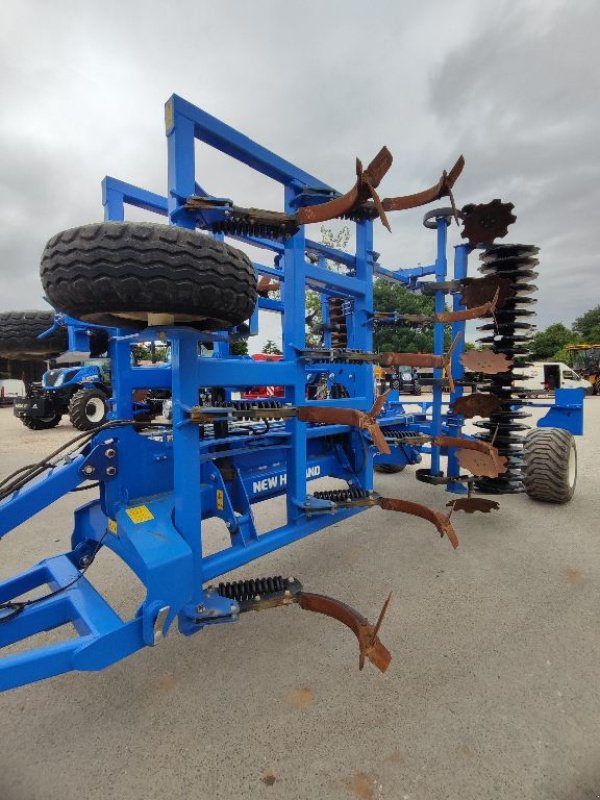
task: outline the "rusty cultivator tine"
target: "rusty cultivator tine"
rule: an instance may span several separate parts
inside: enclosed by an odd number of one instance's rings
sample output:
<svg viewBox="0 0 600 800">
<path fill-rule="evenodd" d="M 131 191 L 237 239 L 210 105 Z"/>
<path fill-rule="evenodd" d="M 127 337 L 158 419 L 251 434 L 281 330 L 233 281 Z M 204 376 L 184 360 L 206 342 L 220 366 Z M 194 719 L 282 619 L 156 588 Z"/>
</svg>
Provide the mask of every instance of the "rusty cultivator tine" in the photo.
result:
<svg viewBox="0 0 600 800">
<path fill-rule="evenodd" d="M 280 282 L 277 280 L 272 280 L 267 276 L 261 276 L 257 283 L 257 292 L 259 296 L 263 297 L 267 297 L 269 292 L 276 291 L 280 289 Z"/>
<path fill-rule="evenodd" d="M 382 204 L 385 211 L 390 211 L 405 210 L 421 206 L 447 196 L 453 200 L 452 195 L 452 188 L 463 170 L 465 162 L 464 158 L 461 154 L 448 174 L 445 170 L 438 182 L 433 186 L 425 190 L 414 194 L 384 199 Z"/>
<path fill-rule="evenodd" d="M 381 413 L 387 399 L 389 391 L 378 397 L 369 413 L 355 409 L 323 406 L 302 406 L 297 408 L 297 416 L 300 421 L 317 423 L 350 425 L 359 429 L 368 431 L 375 445 L 382 454 L 390 454 L 391 450 L 380 427 L 376 421 L 375 416 Z"/>
<path fill-rule="evenodd" d="M 385 498 L 383 497 L 379 499 L 379 505 L 383 510 L 387 510 L 410 514 L 426 520 L 432 523 L 436 528 L 442 537 L 446 535 L 455 550 L 459 545 L 459 541 L 456 533 L 450 521 L 449 517 L 422 504 L 407 500 L 396 498 Z"/>
<path fill-rule="evenodd" d="M 300 208 L 296 216 L 299 225 L 322 222 L 351 213 L 366 201 L 372 199 L 383 224 L 390 230 L 389 224 L 380 200 L 375 190 L 391 166 L 393 158 L 389 150 L 384 146 L 370 163 L 365 171 L 359 158 L 356 162 L 356 183 L 349 192 L 324 203 L 317 205 Z"/>
<path fill-rule="evenodd" d="M 378 632 L 390 600 L 391 593 L 388 597 L 380 614 L 376 626 L 372 624 L 356 610 L 342 602 L 324 595 L 301 592 L 296 596 L 296 601 L 302 609 L 326 615 L 337 620 L 348 627 L 355 635 L 359 644 L 359 669 L 363 670 L 366 657 L 383 673 L 387 670 L 391 662 L 391 654 L 378 638 Z"/>
</svg>

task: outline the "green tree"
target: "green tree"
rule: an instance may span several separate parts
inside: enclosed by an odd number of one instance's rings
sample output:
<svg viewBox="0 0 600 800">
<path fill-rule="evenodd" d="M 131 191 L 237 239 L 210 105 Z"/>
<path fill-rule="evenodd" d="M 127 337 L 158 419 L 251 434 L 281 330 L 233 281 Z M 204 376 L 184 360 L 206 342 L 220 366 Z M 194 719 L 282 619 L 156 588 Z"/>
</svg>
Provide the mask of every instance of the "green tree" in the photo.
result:
<svg viewBox="0 0 600 800">
<path fill-rule="evenodd" d="M 262 353 L 267 354 L 281 355 L 282 351 L 279 349 L 274 341 L 269 339 L 265 344 L 262 349 Z"/>
<path fill-rule="evenodd" d="M 232 355 L 237 356 L 243 356 L 248 355 L 248 343 L 246 339 L 241 339 L 230 343 L 230 351 Z"/>
<path fill-rule="evenodd" d="M 573 325 L 573 331 L 580 336 L 584 342 L 593 344 L 600 343 L 600 305 L 594 307 L 576 319 Z"/>
<path fill-rule="evenodd" d="M 374 307 L 376 311 L 397 312 L 401 314 L 421 314 L 429 317 L 433 315 L 435 308 L 435 301 L 432 296 L 422 295 L 412 292 L 402 285 L 379 278 L 374 282 Z M 433 322 L 416 327 L 389 326 L 381 325 L 375 327 L 375 352 L 431 352 L 433 348 Z M 451 328 L 448 324 L 445 328 L 444 340 L 446 349 L 450 345 Z"/>
<path fill-rule="evenodd" d="M 540 361 L 554 359 L 555 354 L 562 350 L 568 344 L 578 341 L 577 335 L 571 330 L 561 323 L 555 323 L 544 330 L 537 333 L 534 337 L 531 343 L 531 350 L 533 359 Z"/>
</svg>

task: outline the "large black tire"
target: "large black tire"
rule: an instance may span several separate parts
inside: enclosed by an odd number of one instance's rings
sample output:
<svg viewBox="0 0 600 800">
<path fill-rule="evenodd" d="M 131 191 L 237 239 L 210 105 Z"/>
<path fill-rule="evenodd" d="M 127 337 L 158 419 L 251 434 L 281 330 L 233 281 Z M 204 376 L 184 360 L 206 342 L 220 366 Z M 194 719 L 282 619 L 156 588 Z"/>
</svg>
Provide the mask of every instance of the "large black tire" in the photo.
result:
<svg viewBox="0 0 600 800">
<path fill-rule="evenodd" d="M 105 422 L 108 411 L 108 407 L 106 395 L 100 390 L 96 389 L 80 389 L 73 396 L 69 404 L 69 417 L 73 426 L 79 430 L 83 431 L 92 430 L 100 426 Z"/>
<path fill-rule="evenodd" d="M 252 314 L 256 301 L 256 277 L 251 261 L 242 251 L 193 230 L 151 223 L 107 222 L 75 228 L 57 234 L 46 244 L 41 263 L 41 278 L 45 293 L 54 307 L 79 319 L 114 326 L 142 328 L 150 324 L 184 324 L 205 330 L 228 327 L 242 323 Z"/>
<path fill-rule="evenodd" d="M 55 313 L 51 310 L 27 310 L 25 311 L 16 311 L 0 312 L 0 357 L 9 359 L 28 360 L 43 360 L 59 354 L 65 351 L 68 345 L 68 337 L 66 329 L 60 328 L 49 336 L 39 340 L 37 336 L 52 327 Z"/>
<path fill-rule="evenodd" d="M 374 471 L 379 473 L 386 474 L 394 474 L 402 472 L 405 468 L 406 464 L 401 465 L 386 463 L 379 464 L 374 464 Z"/>
<path fill-rule="evenodd" d="M 24 416 L 20 418 L 23 424 L 26 427 L 32 430 L 46 430 L 57 426 L 62 418 L 61 414 L 58 412 L 48 417 L 32 417 Z"/>
<path fill-rule="evenodd" d="M 575 440 L 571 433 L 559 428 L 537 428 L 528 432 L 524 444 L 524 467 L 523 474 L 526 493 L 532 498 L 540 501 L 561 504 L 569 502 L 574 494 L 577 477 L 577 454 Z"/>
</svg>

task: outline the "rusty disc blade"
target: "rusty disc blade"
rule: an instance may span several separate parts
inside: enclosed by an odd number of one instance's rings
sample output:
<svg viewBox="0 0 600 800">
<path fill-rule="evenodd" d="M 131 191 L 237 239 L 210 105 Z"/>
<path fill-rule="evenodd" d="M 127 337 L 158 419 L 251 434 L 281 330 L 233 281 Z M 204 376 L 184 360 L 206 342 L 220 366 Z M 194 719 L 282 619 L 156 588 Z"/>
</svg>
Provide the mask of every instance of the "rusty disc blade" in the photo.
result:
<svg viewBox="0 0 600 800">
<path fill-rule="evenodd" d="M 481 512 L 488 513 L 494 510 L 498 510 L 500 507 L 498 502 L 486 498 L 474 497 L 465 497 L 463 498 L 457 498 L 452 500 L 447 503 L 447 507 L 451 507 L 453 511 L 463 511 L 467 513 Z"/>
<path fill-rule="evenodd" d="M 516 221 L 516 217 L 512 212 L 514 205 L 510 203 L 504 203 L 499 199 L 495 199 L 487 204 L 470 205 L 463 208 L 464 224 L 460 237 L 467 238 L 472 247 L 484 246 L 491 247 L 496 239 L 505 237 L 508 232 L 508 226 Z"/>
<path fill-rule="evenodd" d="M 493 275 L 488 277 L 466 279 L 462 282 L 461 299 L 461 303 L 468 308 L 473 308 L 492 301 L 498 291 L 498 297 L 496 306 L 498 309 L 502 308 L 507 299 L 514 297 L 515 291 L 508 279 L 503 277 Z"/>
<path fill-rule="evenodd" d="M 472 393 L 473 394 L 463 396 L 454 400 L 450 407 L 452 413 L 461 415 L 468 419 L 478 416 L 483 417 L 489 417 L 494 414 L 500 413 L 502 409 L 500 401 L 494 396 L 490 394 Z"/>
<path fill-rule="evenodd" d="M 499 374 L 507 372 L 512 368 L 512 360 L 502 353 L 495 353 L 490 350 L 472 350 L 463 353 L 460 357 L 462 365 L 468 370 L 474 372 L 480 372 L 486 374 Z"/>
<path fill-rule="evenodd" d="M 465 449 L 461 448 L 456 451 L 456 457 L 461 467 L 477 477 L 483 477 L 496 478 L 502 473 L 506 472 L 507 466 L 506 467 L 507 460 L 505 456 L 501 456 L 497 453 L 489 452 L 484 452 L 472 449 Z"/>
</svg>

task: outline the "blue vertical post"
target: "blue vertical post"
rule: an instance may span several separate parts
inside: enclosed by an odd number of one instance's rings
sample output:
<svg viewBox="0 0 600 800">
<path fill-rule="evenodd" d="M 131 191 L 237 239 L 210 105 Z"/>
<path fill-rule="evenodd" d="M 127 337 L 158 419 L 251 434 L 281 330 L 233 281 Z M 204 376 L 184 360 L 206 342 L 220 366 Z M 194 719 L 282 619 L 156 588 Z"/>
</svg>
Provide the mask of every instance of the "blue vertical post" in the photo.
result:
<svg viewBox="0 0 600 800">
<path fill-rule="evenodd" d="M 198 334 L 188 328 L 170 332 L 171 340 L 173 416 L 174 509 L 174 525 L 191 549 L 193 562 L 193 584 L 188 613 L 193 616 L 195 606 L 203 599 L 203 593 L 201 520 L 202 516 L 201 497 L 199 436 L 198 426 L 189 420 L 189 410 L 198 403 L 197 363 L 198 359 Z"/>
<path fill-rule="evenodd" d="M 461 337 L 459 345 L 455 350 L 452 356 L 452 374 L 455 380 L 459 381 L 464 378 L 464 369 L 460 356 L 464 352 L 466 325 L 466 321 L 457 321 L 452 324 L 452 341 L 459 333 Z M 460 281 L 467 277 L 469 245 L 462 244 L 455 247 L 454 258 L 454 281 Z M 448 457 L 448 475 L 455 478 L 460 474 L 460 468 L 454 450 L 450 450 Z M 447 485 L 447 490 L 456 493 L 464 493 L 468 490 L 462 482 L 453 482 Z M 460 436 L 463 423 L 463 417 L 453 417 L 453 428 L 451 435 Z M 464 309 L 459 292 L 453 295 L 453 310 L 458 311 Z M 450 398 L 451 403 L 463 395 L 464 387 L 457 385 Z"/>
<path fill-rule="evenodd" d="M 373 352 L 373 281 L 374 265 L 373 242 L 373 223 L 369 220 L 364 220 L 356 223 L 356 278 L 361 284 L 361 294 L 354 298 L 353 329 L 352 347 L 368 352 Z M 374 388 L 373 365 L 365 362 L 352 365 L 356 376 L 355 383 L 357 396 L 366 398 L 370 407 L 374 401 Z M 372 452 L 369 448 L 369 457 L 363 465 L 360 476 L 361 485 L 368 490 L 373 490 Z"/>
<path fill-rule="evenodd" d="M 447 219 L 441 216 L 436 219 L 437 229 L 437 251 L 435 265 L 435 277 L 437 282 L 445 282 L 447 271 L 447 258 L 446 254 L 447 240 Z M 432 423 L 432 435 L 437 436 L 441 434 L 442 416 L 442 397 L 443 391 L 442 382 L 443 372 L 441 368 L 436 368 L 433 372 L 434 381 L 433 390 Z M 436 322 L 434 326 L 434 354 L 439 355 L 444 355 L 444 324 Z M 440 472 L 440 448 L 432 445 L 431 458 L 431 472 L 434 476 Z M 435 293 L 435 313 L 442 313 L 445 309 L 445 293 L 438 289 Z"/>
<path fill-rule="evenodd" d="M 285 303 L 285 312 L 283 316 L 283 355 L 286 368 L 286 399 L 295 405 L 303 405 L 305 401 L 306 372 L 303 361 L 299 359 L 296 348 L 305 348 L 305 239 L 304 230 L 302 226 L 299 231 L 286 240 L 284 254 L 284 272 L 285 278 L 282 285 L 282 298 Z M 288 451 L 287 490 L 287 523 L 294 523 L 302 513 L 299 506 L 306 499 L 306 470 L 307 466 L 306 423 L 293 418 L 286 422 L 291 435 L 291 447 Z M 288 213 L 294 213 L 295 188 L 285 186 L 285 208 Z"/>
<path fill-rule="evenodd" d="M 195 134 L 193 121 L 174 111 L 172 97 L 165 106 L 165 118 L 168 153 L 168 203 L 171 222 L 173 222 L 173 215 L 177 212 L 177 225 L 191 229 L 195 229 L 196 225 L 193 215 L 182 213 L 181 209 L 187 198 L 195 193 Z"/>
</svg>

